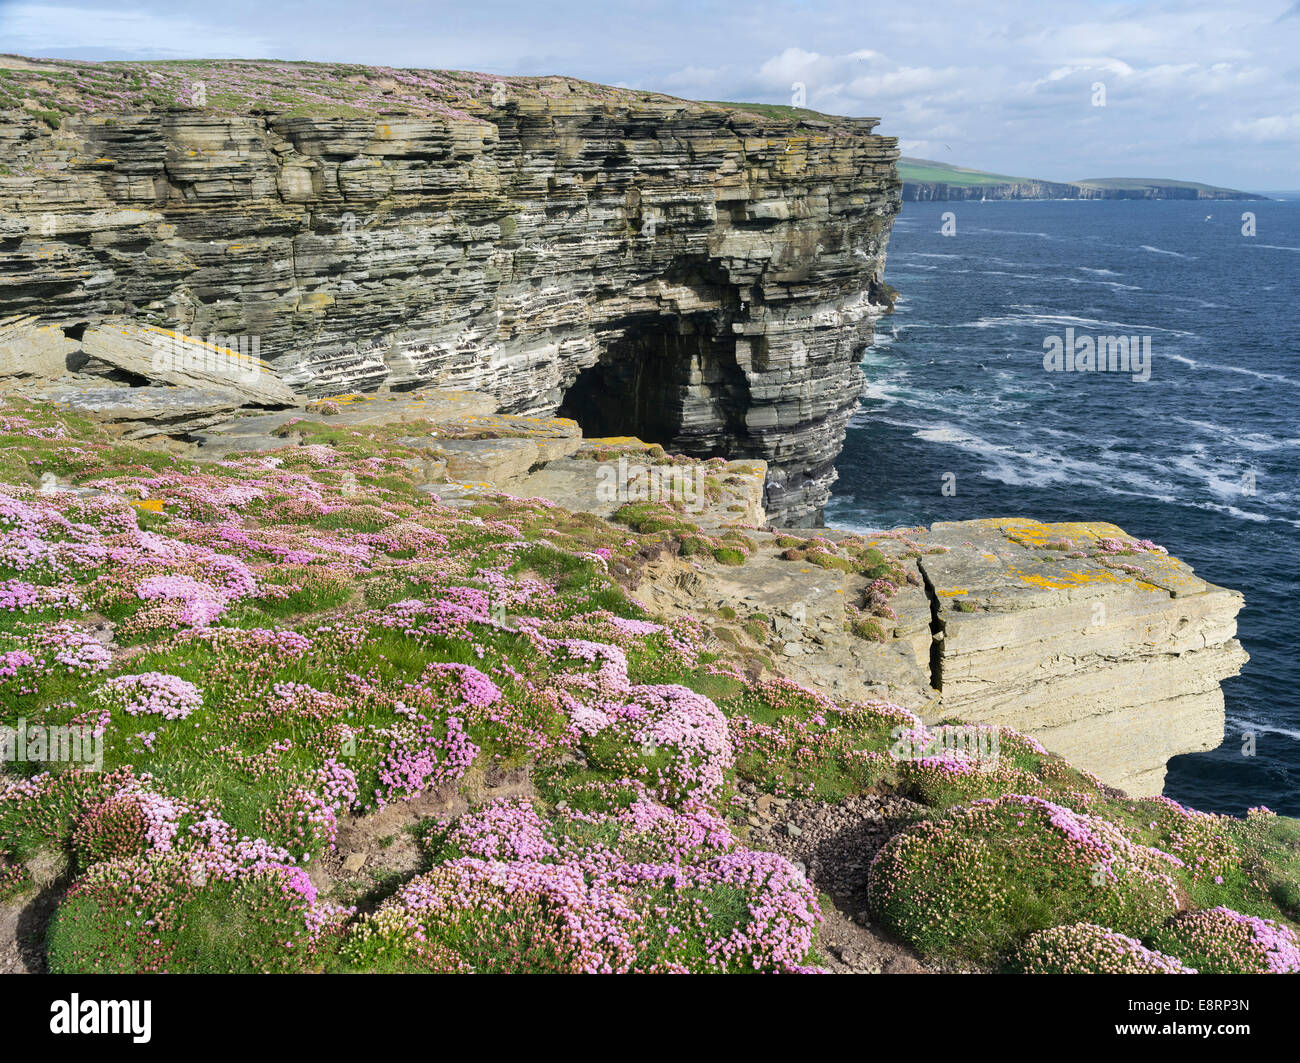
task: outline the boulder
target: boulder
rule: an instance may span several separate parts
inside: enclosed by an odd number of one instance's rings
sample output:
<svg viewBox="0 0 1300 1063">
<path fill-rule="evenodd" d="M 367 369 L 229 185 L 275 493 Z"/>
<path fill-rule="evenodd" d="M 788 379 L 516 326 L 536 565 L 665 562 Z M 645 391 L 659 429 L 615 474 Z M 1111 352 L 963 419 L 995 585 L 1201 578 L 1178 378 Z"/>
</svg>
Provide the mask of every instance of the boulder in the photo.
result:
<svg viewBox="0 0 1300 1063">
<path fill-rule="evenodd" d="M 233 346 L 203 340 L 160 328 L 123 322 L 108 322 L 85 330 L 80 349 L 91 360 L 147 382 L 230 393 L 235 406 L 248 405 L 270 407 L 299 405 L 300 400 L 280 379 L 273 369 L 257 356 L 255 346 L 245 343 Z"/>
</svg>

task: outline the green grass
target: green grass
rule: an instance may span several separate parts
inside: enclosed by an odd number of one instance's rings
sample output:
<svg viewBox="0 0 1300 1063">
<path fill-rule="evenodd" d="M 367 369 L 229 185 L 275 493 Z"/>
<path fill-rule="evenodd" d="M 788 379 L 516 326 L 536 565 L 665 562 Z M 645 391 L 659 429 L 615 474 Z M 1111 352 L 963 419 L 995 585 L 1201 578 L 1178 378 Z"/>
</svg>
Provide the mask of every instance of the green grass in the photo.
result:
<svg viewBox="0 0 1300 1063">
<path fill-rule="evenodd" d="M 1191 189 L 1204 192 L 1223 193 L 1231 193 L 1237 190 L 1196 182 L 1162 178 L 1090 178 L 1077 181 L 1071 183 L 1095 187 L 1125 190 L 1140 190 L 1153 187 L 1166 188 Z"/>
<path fill-rule="evenodd" d="M 906 182 L 927 183 L 941 183 L 968 186 L 1021 183 L 1032 179 L 976 170 L 939 162 L 905 157 L 899 160 L 898 168 L 900 178 Z"/>
</svg>

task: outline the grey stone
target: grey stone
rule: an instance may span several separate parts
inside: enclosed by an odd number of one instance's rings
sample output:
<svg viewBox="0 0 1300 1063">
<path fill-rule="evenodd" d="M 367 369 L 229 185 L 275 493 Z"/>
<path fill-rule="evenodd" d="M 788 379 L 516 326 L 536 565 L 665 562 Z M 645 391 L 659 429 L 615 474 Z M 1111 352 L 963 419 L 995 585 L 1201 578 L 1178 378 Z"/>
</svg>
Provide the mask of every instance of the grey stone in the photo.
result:
<svg viewBox="0 0 1300 1063">
<path fill-rule="evenodd" d="M 834 463 L 862 390 L 860 355 L 890 299 L 881 279 L 890 228 L 900 203 L 896 140 L 873 134 L 874 118 L 818 126 L 726 108 L 602 89 L 599 94 L 525 95 L 504 109 L 458 98 L 421 116 L 232 115 L 203 110 L 106 115 L 78 111 L 51 131 L 36 115 L 14 110 L 0 117 L 0 150 L 17 171 L 5 179 L 7 237 L 0 247 L 0 316 L 35 315 L 40 326 L 90 326 L 95 358 L 136 373 L 142 360 L 106 334 L 113 320 L 198 337 L 255 337 L 270 374 L 233 385 L 253 401 L 287 401 L 277 383 L 309 397 L 428 386 L 486 391 L 504 413 L 549 418 L 577 396 L 595 396 L 579 416 L 613 418 L 607 431 L 641 436 L 677 452 L 767 460 L 766 510 L 790 524 L 817 520 L 835 477 Z M 226 386 L 231 380 L 149 377 L 180 385 Z"/>
</svg>

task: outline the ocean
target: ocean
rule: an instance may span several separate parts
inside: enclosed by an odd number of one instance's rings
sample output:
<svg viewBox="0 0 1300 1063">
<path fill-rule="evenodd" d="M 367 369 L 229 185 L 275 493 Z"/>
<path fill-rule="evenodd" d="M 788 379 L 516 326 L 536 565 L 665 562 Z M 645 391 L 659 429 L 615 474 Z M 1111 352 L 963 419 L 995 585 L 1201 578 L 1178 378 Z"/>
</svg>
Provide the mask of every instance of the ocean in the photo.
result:
<svg viewBox="0 0 1300 1063">
<path fill-rule="evenodd" d="M 1255 804 L 1300 816 L 1300 666 L 1293 610 L 1300 602 L 1300 194 L 1280 201 L 1060 201 L 907 203 L 893 228 L 885 279 L 901 292 L 894 314 L 879 321 L 876 344 L 865 352 L 866 396 L 849 429 L 827 523 L 864 529 L 999 516 L 1028 516 L 1047 521 L 1105 520 L 1165 546 L 1207 580 L 1245 593 L 1238 635 L 1251 657 L 1241 676 L 1225 682 L 1227 721 L 1224 744 L 1215 751 L 1172 759 L 1164 793 L 1194 808 L 1240 814 Z M 1066 337 L 1149 336 L 1150 372 L 1045 371 L 1045 339 Z M 1254 756 L 1244 755 L 1245 734 L 1254 735 Z M 1254 236 L 1244 234 L 1247 211 L 1254 216 Z"/>
</svg>

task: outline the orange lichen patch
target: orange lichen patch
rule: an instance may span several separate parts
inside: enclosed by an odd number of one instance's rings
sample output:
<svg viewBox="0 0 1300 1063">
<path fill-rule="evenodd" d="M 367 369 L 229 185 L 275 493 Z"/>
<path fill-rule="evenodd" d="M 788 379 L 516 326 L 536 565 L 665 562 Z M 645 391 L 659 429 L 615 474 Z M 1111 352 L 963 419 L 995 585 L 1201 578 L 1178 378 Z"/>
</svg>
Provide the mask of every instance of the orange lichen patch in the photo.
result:
<svg viewBox="0 0 1300 1063">
<path fill-rule="evenodd" d="M 1144 573 L 1141 579 L 1173 594 L 1199 593 L 1209 586 L 1205 581 L 1195 575 L 1189 567 L 1174 557 L 1167 555 L 1141 554 L 1136 564 L 1143 569 Z"/>
<path fill-rule="evenodd" d="M 117 330 L 123 335 L 130 337 L 135 333 L 144 332 L 160 334 L 179 342 L 209 350 L 236 361 L 245 362 L 261 368 L 269 369 L 267 363 L 260 359 L 228 347 L 224 347 L 197 337 L 192 337 L 179 332 L 158 326 L 142 325 Z"/>
<path fill-rule="evenodd" d="M 1012 541 L 1028 547 L 1040 547 L 1047 542 L 1059 539 L 1082 539 L 1094 541 L 1100 538 L 1127 538 L 1126 533 L 1115 525 L 1104 522 L 1071 522 L 1047 523 L 1031 520 L 1025 520 L 1005 524 L 1002 530 L 1005 536 Z"/>
<path fill-rule="evenodd" d="M 965 588 L 952 588 L 950 589 L 940 589 L 936 590 L 937 596 L 944 597 L 954 597 L 967 595 L 970 591 Z"/>
<path fill-rule="evenodd" d="M 1114 582 L 1176 594 L 1199 593 L 1208 585 L 1193 574 L 1189 567 L 1171 555 L 1143 551 L 1133 555 L 1116 555 L 1114 559 L 1105 557 L 1093 558 L 1097 565 L 1086 570 L 1055 570 L 1051 576 L 1035 575 L 1031 578 L 1011 569 L 1024 581 L 1043 588 L 1060 589 L 1091 583 Z M 1086 550 L 1102 538 L 1125 540 L 1130 538 L 1124 530 L 1108 522 L 1076 522 L 1046 523 L 1029 520 L 1004 522 L 1002 532 L 1009 540 L 1027 548 L 1042 548 L 1046 543 L 1063 539 L 1076 541 L 1081 550 Z M 1116 566 L 1121 563 L 1130 563 L 1142 573 L 1129 573 Z"/>
<path fill-rule="evenodd" d="M 1155 592 L 1160 588 L 1134 575 L 1103 567 L 1098 567 L 1086 570 L 1054 570 L 1050 576 L 1039 573 L 1027 573 L 1015 568 L 1009 568 L 1009 574 L 1014 575 L 1026 584 L 1043 589 L 1059 590 L 1091 585 L 1106 584 L 1120 584 L 1133 586 Z"/>
<path fill-rule="evenodd" d="M 969 531 L 987 530 L 1001 532 L 1008 523 L 1005 518 L 982 518 L 961 522 L 963 527 Z M 918 529 L 901 529 L 909 533 L 926 530 L 923 528 Z"/>
</svg>

